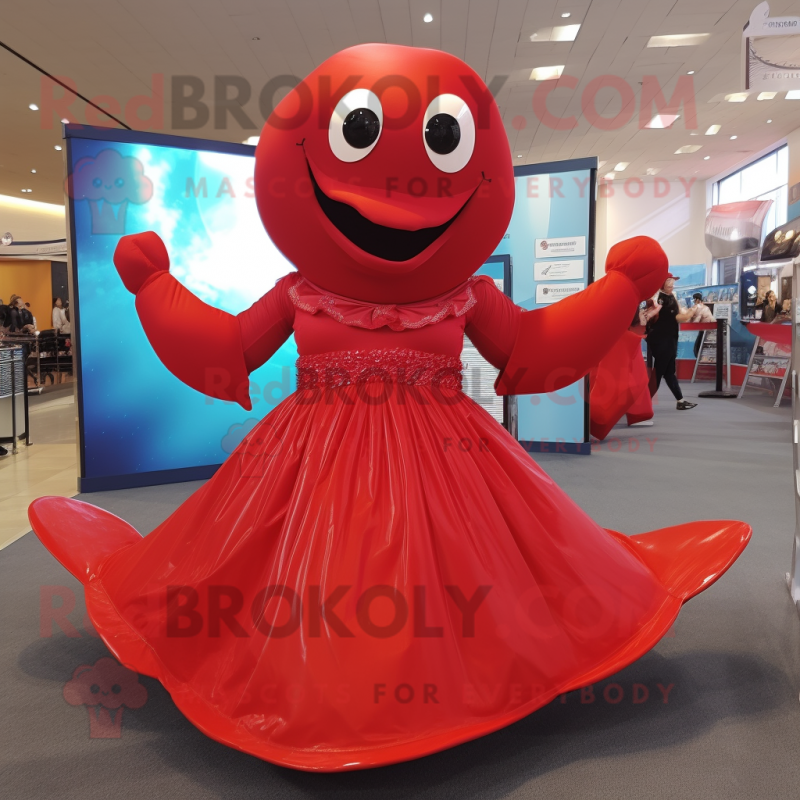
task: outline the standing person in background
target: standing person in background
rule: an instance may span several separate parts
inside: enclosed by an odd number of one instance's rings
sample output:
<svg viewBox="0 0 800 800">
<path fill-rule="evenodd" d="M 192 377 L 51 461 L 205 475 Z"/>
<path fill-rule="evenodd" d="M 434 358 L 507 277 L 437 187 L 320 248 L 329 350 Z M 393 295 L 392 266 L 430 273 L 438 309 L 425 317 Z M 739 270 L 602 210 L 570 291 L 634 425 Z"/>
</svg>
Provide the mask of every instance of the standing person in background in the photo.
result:
<svg viewBox="0 0 800 800">
<path fill-rule="evenodd" d="M 697 405 L 684 400 L 676 375 L 676 362 L 679 327 L 679 323 L 689 321 L 693 312 L 692 308 L 682 312 L 674 293 L 675 276 L 669 274 L 658 296 L 657 303 L 662 307 L 657 317 L 649 322 L 647 337 L 648 351 L 655 361 L 656 390 L 658 390 L 662 377 L 677 400 L 677 410 L 688 410 Z"/>
<path fill-rule="evenodd" d="M 24 305 L 26 309 L 30 315 L 31 323 L 33 326 L 34 331 L 38 330 L 38 326 L 36 320 L 36 319 L 31 310 L 30 303 L 25 301 Z"/>
<path fill-rule="evenodd" d="M 10 321 L 10 332 L 22 333 L 31 335 L 35 333 L 35 329 L 31 312 L 27 309 L 23 300 L 19 295 L 12 295 L 10 305 L 11 310 Z"/>
<path fill-rule="evenodd" d="M 61 331 L 64 325 L 68 325 L 68 323 L 62 299 L 57 297 L 53 298 L 52 317 L 52 325 L 57 334 Z"/>
<path fill-rule="evenodd" d="M 694 304 L 691 310 L 692 317 L 688 320 L 693 323 L 714 323 L 715 319 L 711 310 L 703 301 L 702 294 L 696 291 L 693 295 Z M 698 331 L 693 350 L 695 359 L 697 358 L 703 337 L 703 331 Z"/>
<path fill-rule="evenodd" d="M 774 291 L 770 290 L 766 294 L 762 310 L 761 322 L 768 323 L 774 322 L 777 316 L 781 313 L 782 309 L 777 303 L 777 297 Z"/>
</svg>

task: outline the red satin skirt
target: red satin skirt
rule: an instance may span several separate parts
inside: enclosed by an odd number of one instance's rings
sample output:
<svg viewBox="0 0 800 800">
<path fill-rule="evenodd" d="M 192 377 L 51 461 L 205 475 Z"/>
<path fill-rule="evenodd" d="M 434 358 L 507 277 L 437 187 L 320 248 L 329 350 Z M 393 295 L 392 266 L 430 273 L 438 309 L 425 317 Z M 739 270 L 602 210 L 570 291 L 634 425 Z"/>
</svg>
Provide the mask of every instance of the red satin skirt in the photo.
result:
<svg viewBox="0 0 800 800">
<path fill-rule="evenodd" d="M 159 678 L 194 725 L 221 742 L 277 764 L 308 770 L 347 770 L 388 764 L 435 752 L 506 726 L 566 692 L 612 674 L 650 649 L 671 626 L 683 601 L 714 581 L 733 562 L 750 537 L 743 523 L 703 522 L 630 538 L 601 528 L 570 500 L 491 416 L 460 392 L 457 359 L 396 351 L 393 355 L 343 354 L 334 373 L 316 377 L 313 362 L 300 372 L 299 389 L 257 425 L 212 478 L 145 539 L 111 514 L 77 501 L 45 498 L 31 506 L 31 520 L 42 541 L 84 582 L 89 616 L 114 655 L 130 669 Z"/>
</svg>

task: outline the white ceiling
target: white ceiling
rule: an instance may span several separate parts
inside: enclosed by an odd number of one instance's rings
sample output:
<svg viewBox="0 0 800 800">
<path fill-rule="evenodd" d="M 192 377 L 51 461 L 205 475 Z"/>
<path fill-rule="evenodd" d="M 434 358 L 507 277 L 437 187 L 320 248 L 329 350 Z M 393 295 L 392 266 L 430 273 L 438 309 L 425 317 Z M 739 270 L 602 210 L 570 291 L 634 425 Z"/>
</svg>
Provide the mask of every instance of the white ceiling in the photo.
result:
<svg viewBox="0 0 800 800">
<path fill-rule="evenodd" d="M 661 176 L 704 179 L 728 169 L 800 127 L 800 101 L 774 100 L 727 103 L 721 97 L 742 90 L 740 74 L 741 30 L 758 0 L 385 0 L 69 0 L 4 0 L 0 40 L 45 71 L 74 81 L 80 93 L 91 98 L 108 94 L 124 106 L 134 95 L 151 94 L 151 74 L 165 75 L 165 132 L 240 142 L 253 133 L 230 120 L 227 129 L 215 130 L 213 120 L 196 130 L 174 130 L 169 111 L 171 76 L 194 75 L 205 81 L 208 100 L 215 75 L 241 75 L 251 83 L 254 97 L 244 109 L 260 125 L 257 94 L 269 78 L 284 74 L 305 75 L 334 52 L 356 43 L 374 41 L 440 48 L 465 59 L 488 83 L 497 75 L 510 76 L 497 97 L 517 164 L 597 155 L 609 171 L 620 160 L 631 164 L 620 177 L 644 175 L 647 167 L 658 169 Z M 0 120 L 0 193 L 50 202 L 63 202 L 61 154 L 52 148 L 61 140 L 55 115 L 27 110 L 32 101 L 44 107 L 40 94 L 41 73 L 0 47 L 0 86 L 4 111 Z M 678 78 L 694 69 L 699 135 L 690 137 L 682 116 L 669 130 L 638 129 L 638 96 L 643 76 L 656 75 L 669 98 Z M 632 122 L 617 130 L 603 131 L 589 125 L 581 112 L 581 94 L 588 81 L 599 75 L 616 75 L 628 81 L 638 95 Z M 528 79 L 532 67 L 565 64 L 564 74 L 579 79 L 576 90 L 558 89 L 547 103 L 552 114 L 579 117 L 577 129 L 558 131 L 539 123 L 531 107 L 536 83 Z M 700 46 L 647 49 L 651 34 L 710 33 L 710 37 Z M 530 42 L 530 34 L 552 25 L 582 23 L 575 42 Z M 619 94 L 605 88 L 597 97 L 598 110 L 607 118 L 620 109 Z M 800 14 L 800 4 L 773 0 L 770 15 Z M 702 144 L 697 154 L 678 156 L 673 151 L 686 144 Z M 78 122 L 86 122 L 86 104 L 78 100 L 73 107 Z M 702 135 L 711 123 L 723 125 L 717 136 Z M 426 12 L 434 16 L 432 23 L 422 22 Z"/>
</svg>

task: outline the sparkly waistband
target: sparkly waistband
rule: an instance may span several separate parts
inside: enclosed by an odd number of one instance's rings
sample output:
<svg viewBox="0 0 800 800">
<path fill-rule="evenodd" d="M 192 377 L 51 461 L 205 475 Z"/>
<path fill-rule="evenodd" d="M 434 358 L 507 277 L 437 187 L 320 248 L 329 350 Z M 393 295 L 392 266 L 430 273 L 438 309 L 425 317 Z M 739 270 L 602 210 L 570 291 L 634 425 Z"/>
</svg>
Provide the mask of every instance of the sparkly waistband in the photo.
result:
<svg viewBox="0 0 800 800">
<path fill-rule="evenodd" d="M 297 360 L 297 389 L 330 388 L 375 381 L 380 381 L 460 390 L 462 385 L 461 379 L 462 363 L 459 357 L 405 349 L 375 349 L 369 350 L 342 351 L 301 356 Z"/>
</svg>

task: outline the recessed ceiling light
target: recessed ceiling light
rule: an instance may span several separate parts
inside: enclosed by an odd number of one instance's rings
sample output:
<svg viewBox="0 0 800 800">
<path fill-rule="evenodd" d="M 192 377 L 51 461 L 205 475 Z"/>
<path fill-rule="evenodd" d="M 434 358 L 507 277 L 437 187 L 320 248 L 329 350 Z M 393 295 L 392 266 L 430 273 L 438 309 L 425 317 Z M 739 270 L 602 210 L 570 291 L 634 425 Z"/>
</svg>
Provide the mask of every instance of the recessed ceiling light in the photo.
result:
<svg viewBox="0 0 800 800">
<path fill-rule="evenodd" d="M 21 190 L 22 193 L 31 193 L 33 189 L 27 188 Z"/>
<path fill-rule="evenodd" d="M 725 96 L 725 100 L 729 102 L 745 102 L 749 94 L 745 92 L 743 93 L 735 93 L 729 94 Z"/>
<path fill-rule="evenodd" d="M 660 168 L 652 168 L 652 167 L 646 169 L 646 175 L 651 176 L 656 175 L 660 170 Z"/>
<path fill-rule="evenodd" d="M 786 93 L 785 99 L 789 100 L 791 99 L 793 100 L 800 99 L 800 90 L 791 90 Z"/>
<path fill-rule="evenodd" d="M 431 13 L 426 13 L 423 18 L 424 23 L 429 23 L 433 21 L 433 17 Z"/>
<path fill-rule="evenodd" d="M 761 101 L 764 100 L 771 100 L 775 98 L 778 92 L 762 92 L 757 95 L 757 100 Z"/>
<path fill-rule="evenodd" d="M 34 103 L 32 103 L 28 106 L 30 110 L 35 111 L 39 110 L 39 106 Z"/>
<path fill-rule="evenodd" d="M 54 148 L 56 151 L 60 151 L 62 150 L 62 146 L 58 145 L 55 145 Z"/>
<path fill-rule="evenodd" d="M 70 124 L 70 120 L 66 118 L 62 118 L 60 121 L 64 124 Z"/>
<path fill-rule="evenodd" d="M 570 12 L 564 12 L 566 13 L 562 13 L 561 16 L 563 18 L 568 18 L 572 15 L 571 14 Z"/>
<path fill-rule="evenodd" d="M 705 155 L 704 160 L 709 160 L 710 158 L 710 156 L 706 156 Z"/>
<path fill-rule="evenodd" d="M 260 137 L 258 136 L 251 136 L 243 141 L 243 144 L 253 146 L 258 145 Z"/>
<path fill-rule="evenodd" d="M 651 36 L 646 47 L 651 48 L 670 47 L 691 46 L 698 45 L 706 41 L 710 36 L 709 32 L 699 34 L 680 34 Z"/>
<path fill-rule="evenodd" d="M 687 145 L 681 147 L 675 151 L 675 154 L 688 154 L 696 152 L 703 146 L 699 145 Z"/>
<path fill-rule="evenodd" d="M 260 41 L 260 37 L 259 36 L 255 36 L 251 38 L 253 39 L 251 40 L 256 41 Z"/>
<path fill-rule="evenodd" d="M 687 72 L 687 75 L 691 75 L 695 74 L 695 71 L 693 70 L 691 70 Z"/>
<path fill-rule="evenodd" d="M 666 114 L 658 114 L 651 119 L 650 122 L 645 125 L 645 128 L 658 129 L 662 129 L 669 128 L 678 119 L 680 115 Z"/>
<path fill-rule="evenodd" d="M 613 172 L 609 172 L 604 175 L 604 179 L 607 180 L 612 181 L 615 177 L 615 172 L 611 171 Z"/>
<path fill-rule="evenodd" d="M 729 138 L 732 140 L 733 140 L 737 139 L 737 135 L 733 135 Z"/>
<path fill-rule="evenodd" d="M 522 154 L 518 154 L 517 157 L 518 158 L 522 158 L 523 156 Z"/>
<path fill-rule="evenodd" d="M 624 171 L 628 166 L 630 162 L 619 162 L 615 167 L 616 172 L 617 171 Z"/>
<path fill-rule="evenodd" d="M 31 169 L 31 173 L 34 174 L 38 173 L 37 172 L 37 170 L 35 169 Z"/>
<path fill-rule="evenodd" d="M 705 135 L 714 135 L 718 133 L 722 126 L 718 124 L 714 124 L 709 127 L 705 133 Z"/>
<path fill-rule="evenodd" d="M 772 119 L 768 119 L 766 122 L 769 124 L 770 122 L 771 124 L 773 120 Z"/>
<path fill-rule="evenodd" d="M 532 69 L 529 79 L 539 81 L 559 79 L 566 65 L 556 65 L 536 68 Z"/>
</svg>

